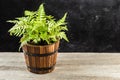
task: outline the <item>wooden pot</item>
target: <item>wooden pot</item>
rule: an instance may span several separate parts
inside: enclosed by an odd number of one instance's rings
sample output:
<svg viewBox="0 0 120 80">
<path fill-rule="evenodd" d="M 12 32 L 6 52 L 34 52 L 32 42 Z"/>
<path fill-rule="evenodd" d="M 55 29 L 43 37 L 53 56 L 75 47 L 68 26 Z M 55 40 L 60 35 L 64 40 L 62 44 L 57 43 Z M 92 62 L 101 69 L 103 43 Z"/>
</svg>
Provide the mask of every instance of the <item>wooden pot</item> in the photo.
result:
<svg viewBox="0 0 120 80">
<path fill-rule="evenodd" d="M 27 69 L 31 72 L 35 73 L 40 74 L 48 73 L 54 70 L 56 62 L 57 56 L 59 45 L 59 41 L 56 42 L 56 43 L 49 45 L 39 46 L 27 44 L 22 47 L 25 57 L 26 65 L 27 65 Z"/>
</svg>

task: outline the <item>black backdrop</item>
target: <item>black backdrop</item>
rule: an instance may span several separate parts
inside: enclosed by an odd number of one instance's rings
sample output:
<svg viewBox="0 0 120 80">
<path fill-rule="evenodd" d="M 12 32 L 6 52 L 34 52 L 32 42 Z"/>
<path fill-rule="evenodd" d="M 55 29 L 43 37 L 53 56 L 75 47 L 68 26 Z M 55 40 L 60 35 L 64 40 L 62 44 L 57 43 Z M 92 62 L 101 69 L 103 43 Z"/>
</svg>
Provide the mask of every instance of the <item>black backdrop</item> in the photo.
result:
<svg viewBox="0 0 120 80">
<path fill-rule="evenodd" d="M 68 28 L 69 30 L 67 33 L 70 42 L 68 43 L 63 40 L 61 40 L 61 43 L 59 51 L 68 52 L 113 52 L 120 52 L 120 0 L 0 0 L 0 51 L 6 51 L 4 52 L 14 51 L 18 51 L 19 45 L 19 38 L 11 37 L 7 31 L 11 28 L 12 24 L 8 23 L 6 23 L 6 20 L 13 19 L 16 17 L 23 16 L 23 11 L 26 10 L 37 10 L 38 6 L 42 3 L 44 2 L 45 4 L 45 9 L 48 15 L 49 14 L 54 15 L 57 19 L 61 18 L 65 12 L 68 12 L 67 20 L 68 24 Z"/>
</svg>

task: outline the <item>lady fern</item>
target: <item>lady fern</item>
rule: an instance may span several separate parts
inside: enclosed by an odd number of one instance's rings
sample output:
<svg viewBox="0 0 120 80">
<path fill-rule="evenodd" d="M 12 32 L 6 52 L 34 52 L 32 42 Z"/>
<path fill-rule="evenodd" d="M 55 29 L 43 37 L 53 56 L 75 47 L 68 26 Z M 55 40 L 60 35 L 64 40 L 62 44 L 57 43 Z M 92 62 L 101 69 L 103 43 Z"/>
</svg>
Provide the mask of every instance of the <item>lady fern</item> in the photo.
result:
<svg viewBox="0 0 120 80">
<path fill-rule="evenodd" d="M 61 20 L 56 21 L 54 17 L 50 15 L 46 15 L 45 12 L 43 4 L 41 4 L 38 10 L 33 12 L 34 11 L 30 11 L 26 10 L 25 13 L 24 11 L 25 15 L 26 16 L 17 18 L 14 20 L 9 20 L 8 22 L 16 24 L 9 30 L 10 34 L 11 35 L 15 35 L 13 36 L 21 37 L 20 42 L 21 42 L 21 46 L 22 46 L 28 42 L 36 44 L 40 44 L 44 42 L 44 43 L 49 44 L 51 44 L 63 38 L 64 39 L 67 41 L 69 40 L 67 38 L 65 32 L 66 31 L 68 30 L 66 24 L 65 20 L 67 15 L 67 13 L 64 14 L 63 18 L 59 19 Z"/>
</svg>

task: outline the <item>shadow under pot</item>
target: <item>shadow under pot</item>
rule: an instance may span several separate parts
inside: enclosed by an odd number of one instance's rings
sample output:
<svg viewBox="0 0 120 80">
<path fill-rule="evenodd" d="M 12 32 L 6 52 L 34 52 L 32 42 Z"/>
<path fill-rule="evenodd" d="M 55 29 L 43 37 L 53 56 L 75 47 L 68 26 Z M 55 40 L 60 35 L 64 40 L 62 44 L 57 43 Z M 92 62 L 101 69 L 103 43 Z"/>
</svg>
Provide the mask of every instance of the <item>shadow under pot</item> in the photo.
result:
<svg viewBox="0 0 120 80">
<path fill-rule="evenodd" d="M 26 63 L 27 67 L 27 69 L 31 72 L 39 74 L 42 74 L 52 72 L 54 70 L 57 58 L 58 51 L 59 45 L 59 41 L 58 41 L 54 43 L 53 44 L 41 46 L 35 45 L 27 44 L 22 47 L 22 49 L 24 53 Z"/>
</svg>

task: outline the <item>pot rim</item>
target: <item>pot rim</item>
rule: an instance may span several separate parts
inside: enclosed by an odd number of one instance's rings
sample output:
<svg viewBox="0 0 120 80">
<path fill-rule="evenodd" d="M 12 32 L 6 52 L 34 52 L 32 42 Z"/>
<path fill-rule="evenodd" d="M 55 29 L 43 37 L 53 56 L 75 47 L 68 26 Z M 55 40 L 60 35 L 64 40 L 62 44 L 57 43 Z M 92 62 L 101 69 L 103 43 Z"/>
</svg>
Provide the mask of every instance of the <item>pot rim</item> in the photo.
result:
<svg viewBox="0 0 120 80">
<path fill-rule="evenodd" d="M 37 47 L 40 47 L 51 46 L 55 44 L 61 42 L 59 40 L 51 44 L 45 45 L 35 45 L 27 43 L 25 45 Z"/>
</svg>

